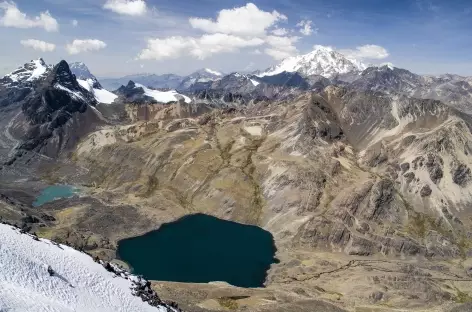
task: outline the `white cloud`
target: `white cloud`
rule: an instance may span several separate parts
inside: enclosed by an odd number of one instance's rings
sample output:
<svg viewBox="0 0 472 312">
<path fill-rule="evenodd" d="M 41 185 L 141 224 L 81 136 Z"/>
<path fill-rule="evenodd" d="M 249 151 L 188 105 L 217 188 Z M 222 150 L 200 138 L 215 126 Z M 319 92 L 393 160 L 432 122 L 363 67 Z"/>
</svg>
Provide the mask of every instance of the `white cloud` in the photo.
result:
<svg viewBox="0 0 472 312">
<path fill-rule="evenodd" d="M 55 18 L 52 17 L 48 11 L 41 12 L 39 16 L 33 17 L 29 17 L 24 13 L 20 11 L 14 2 L 0 2 L 0 10 L 3 10 L 3 16 L 0 16 L 0 25 L 5 27 L 26 28 L 43 28 L 49 32 L 58 31 L 59 27 L 58 23 Z"/>
<path fill-rule="evenodd" d="M 51 52 L 55 50 L 56 46 L 55 44 L 49 43 L 47 42 L 34 39 L 30 39 L 26 40 L 21 40 L 20 43 L 25 47 L 32 48 L 35 50 L 45 52 Z"/>
<path fill-rule="evenodd" d="M 204 35 L 197 41 L 197 45 L 191 52 L 191 54 L 199 59 L 204 59 L 209 56 L 213 54 L 225 52 L 233 52 L 237 51 L 242 48 L 248 47 L 252 47 L 261 45 L 265 42 L 259 38 L 250 38 L 248 39 L 226 34 L 216 33 L 218 34 L 208 34 Z"/>
<path fill-rule="evenodd" d="M 272 34 L 276 35 L 277 36 L 284 36 L 288 34 L 290 32 L 287 29 L 283 28 L 277 28 L 273 30 L 272 29 Z"/>
<path fill-rule="evenodd" d="M 84 40 L 76 39 L 70 44 L 66 44 L 66 49 L 69 54 L 78 54 L 83 52 L 96 51 L 97 51 L 106 47 L 106 43 L 100 40 L 94 39 L 86 39 Z"/>
<path fill-rule="evenodd" d="M 257 55 L 259 55 L 263 53 L 258 49 L 255 50 L 251 53 Z"/>
<path fill-rule="evenodd" d="M 107 0 L 103 7 L 105 9 L 110 10 L 116 13 L 124 15 L 139 16 L 144 15 L 147 11 L 147 6 L 145 0 Z"/>
<path fill-rule="evenodd" d="M 359 46 L 354 49 L 342 49 L 338 51 L 342 54 L 343 54 L 347 57 L 358 59 L 383 59 L 388 57 L 389 55 L 388 51 L 383 47 L 376 45 L 362 45 L 364 46 Z"/>
<path fill-rule="evenodd" d="M 76 27 L 78 26 L 78 21 L 77 20 L 73 20 L 72 23 L 73 26 Z"/>
<path fill-rule="evenodd" d="M 236 52 L 242 48 L 258 46 L 263 44 L 264 40 L 257 38 L 244 38 L 227 34 L 217 33 L 215 34 L 206 34 L 198 38 L 177 36 L 161 39 L 157 38 L 148 40 L 148 46 L 138 55 L 138 59 L 144 60 L 149 59 L 157 60 L 172 59 L 178 58 L 185 55 L 189 55 L 200 59 L 204 59 L 214 54 L 229 52 Z"/>
<path fill-rule="evenodd" d="M 312 26 L 312 21 L 310 20 L 303 20 L 298 23 L 297 24 L 296 26 L 300 28 L 299 30 L 302 35 L 308 36 L 314 33 L 316 34 L 318 30 L 317 28 L 313 29 Z"/>
<path fill-rule="evenodd" d="M 157 38 L 155 39 L 148 39 L 147 48 L 141 51 L 137 58 L 143 60 L 148 60 L 152 59 L 157 60 L 169 59 L 173 59 L 181 57 L 187 50 L 191 48 L 194 44 L 195 39 L 187 37 L 176 36 L 162 39 Z"/>
<path fill-rule="evenodd" d="M 273 12 L 268 12 L 261 10 L 253 3 L 247 3 L 246 6 L 230 9 L 225 9 L 220 11 L 216 20 L 197 18 L 190 18 L 189 21 L 193 28 L 202 30 L 208 33 L 219 33 L 239 35 L 259 36 L 265 34 L 267 29 L 279 22 L 288 18 L 274 10 Z"/>
<path fill-rule="evenodd" d="M 281 60 L 291 56 L 295 56 L 298 52 L 297 48 L 293 45 L 301 38 L 296 36 L 291 37 L 273 36 L 267 36 L 265 41 L 270 47 L 265 49 L 264 52 L 276 60 Z"/>
</svg>

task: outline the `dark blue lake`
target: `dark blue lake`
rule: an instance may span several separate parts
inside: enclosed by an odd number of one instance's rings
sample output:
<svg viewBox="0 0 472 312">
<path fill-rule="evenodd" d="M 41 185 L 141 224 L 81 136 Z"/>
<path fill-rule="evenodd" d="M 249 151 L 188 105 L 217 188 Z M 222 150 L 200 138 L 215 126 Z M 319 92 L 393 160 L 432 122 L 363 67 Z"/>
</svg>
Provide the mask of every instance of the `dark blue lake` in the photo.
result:
<svg viewBox="0 0 472 312">
<path fill-rule="evenodd" d="M 72 197 L 78 193 L 78 189 L 71 186 L 65 185 L 53 185 L 44 189 L 39 196 L 38 196 L 33 204 L 34 207 L 37 207 L 49 202 L 51 202 L 63 198 L 68 198 Z"/>
<path fill-rule="evenodd" d="M 146 279 L 164 281 L 203 283 L 214 281 L 224 281 L 236 286 L 245 287 L 262 287 L 271 264 L 277 262 L 275 255 L 276 250 L 272 234 L 256 226 L 250 226 L 223 220 L 210 216 L 201 214 L 197 214 L 184 217 L 174 222 L 162 225 L 159 229 L 141 236 L 123 240 L 118 243 L 117 257 L 129 264 L 135 274 L 143 275 Z"/>
</svg>

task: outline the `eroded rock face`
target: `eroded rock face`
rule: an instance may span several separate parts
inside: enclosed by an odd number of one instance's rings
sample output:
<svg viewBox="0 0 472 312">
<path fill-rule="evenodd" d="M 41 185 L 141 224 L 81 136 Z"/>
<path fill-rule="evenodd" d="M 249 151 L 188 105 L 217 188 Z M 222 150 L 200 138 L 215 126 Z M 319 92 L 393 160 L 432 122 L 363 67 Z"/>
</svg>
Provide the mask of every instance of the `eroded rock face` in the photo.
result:
<svg viewBox="0 0 472 312">
<path fill-rule="evenodd" d="M 421 197 L 427 197 L 431 195 L 432 194 L 432 190 L 430 186 L 428 185 L 424 185 L 421 189 L 420 193 Z"/>
<path fill-rule="evenodd" d="M 451 166 L 451 171 L 453 182 L 463 187 L 465 187 L 472 177 L 470 168 L 466 165 L 462 163 L 456 163 Z"/>
<path fill-rule="evenodd" d="M 425 164 L 428 170 L 431 179 L 435 184 L 439 183 L 443 176 L 443 167 L 444 163 L 441 157 L 433 154 L 429 153 L 426 160 Z"/>
</svg>

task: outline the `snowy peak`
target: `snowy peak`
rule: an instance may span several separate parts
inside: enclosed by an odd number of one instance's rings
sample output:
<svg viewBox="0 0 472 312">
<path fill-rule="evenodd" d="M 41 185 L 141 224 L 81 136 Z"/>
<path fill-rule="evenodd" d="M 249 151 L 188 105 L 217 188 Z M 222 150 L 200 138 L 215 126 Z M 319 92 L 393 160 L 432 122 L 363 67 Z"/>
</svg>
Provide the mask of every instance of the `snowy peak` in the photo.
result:
<svg viewBox="0 0 472 312">
<path fill-rule="evenodd" d="M 179 94 L 176 90 L 163 91 L 152 89 L 145 86 L 141 84 L 130 81 L 126 86 L 122 86 L 114 92 L 125 102 L 142 104 L 153 103 L 162 103 L 166 104 L 172 102 L 178 102 L 183 99 L 186 103 L 190 103 L 191 99 L 185 95 Z"/>
<path fill-rule="evenodd" d="M 76 62 L 69 65 L 71 71 L 76 77 L 77 81 L 82 88 L 86 89 L 89 93 L 93 94 L 98 103 L 108 104 L 112 104 L 117 97 L 118 96 L 107 90 L 103 89 L 101 85 L 96 78 L 90 71 L 86 65 L 82 62 Z"/>
<path fill-rule="evenodd" d="M 205 68 L 204 71 L 212 75 L 217 76 L 221 76 L 219 77 L 223 76 L 223 74 L 217 71 L 215 71 L 211 69 Z"/>
<path fill-rule="evenodd" d="M 43 59 L 39 58 L 31 61 L 18 68 L 9 74 L 0 79 L 0 84 L 9 87 L 13 87 L 18 86 L 24 83 L 30 83 L 35 81 L 46 76 L 51 67 L 47 65 Z"/>
<path fill-rule="evenodd" d="M 217 71 L 208 68 L 205 68 L 201 69 L 188 76 L 189 77 L 196 78 L 200 78 L 217 79 L 222 77 L 223 75 L 223 74 Z"/>
<path fill-rule="evenodd" d="M 328 47 L 320 46 L 315 46 L 315 49 L 311 52 L 307 54 L 288 58 L 282 61 L 280 64 L 270 68 L 263 73 L 258 75 L 261 77 L 276 75 L 285 72 L 297 72 L 305 76 L 318 75 L 330 78 L 338 74 L 345 74 L 351 72 L 356 72 L 364 70 L 366 66 L 360 62 L 348 58 L 336 51 Z"/>
<path fill-rule="evenodd" d="M 204 83 L 208 82 L 215 81 L 222 78 L 224 75 L 221 73 L 213 70 L 211 69 L 206 68 L 199 70 L 184 78 L 178 88 L 180 90 L 185 90 L 189 89 L 192 85 L 194 85 L 198 83 Z"/>
<path fill-rule="evenodd" d="M 87 66 L 82 62 L 74 62 L 69 65 L 71 71 L 77 78 L 78 79 L 85 80 L 90 79 L 94 79 L 96 80 L 95 76 L 91 74 L 91 73 Z"/>
</svg>

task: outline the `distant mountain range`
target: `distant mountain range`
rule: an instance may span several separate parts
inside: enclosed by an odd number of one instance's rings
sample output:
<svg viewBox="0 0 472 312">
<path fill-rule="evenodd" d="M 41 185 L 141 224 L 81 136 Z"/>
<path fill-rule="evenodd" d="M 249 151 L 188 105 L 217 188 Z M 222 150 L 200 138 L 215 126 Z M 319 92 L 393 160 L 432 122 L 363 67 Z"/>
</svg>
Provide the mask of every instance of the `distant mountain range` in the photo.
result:
<svg viewBox="0 0 472 312">
<path fill-rule="evenodd" d="M 175 89 L 180 90 L 189 88 L 193 83 L 204 82 L 220 78 L 225 75 L 221 73 L 207 68 L 204 68 L 193 73 L 187 76 L 181 76 L 173 74 L 165 74 L 161 75 L 151 74 L 139 74 L 126 76 L 119 78 L 105 78 L 101 79 L 101 82 L 104 87 L 109 90 L 115 90 L 122 86 L 127 84 L 130 81 L 150 87 L 158 89 Z"/>
</svg>

